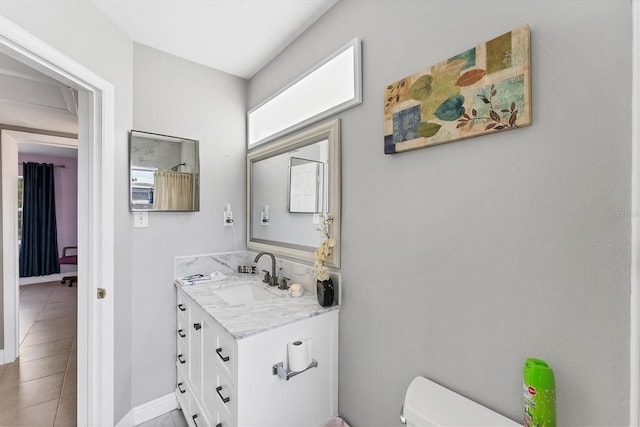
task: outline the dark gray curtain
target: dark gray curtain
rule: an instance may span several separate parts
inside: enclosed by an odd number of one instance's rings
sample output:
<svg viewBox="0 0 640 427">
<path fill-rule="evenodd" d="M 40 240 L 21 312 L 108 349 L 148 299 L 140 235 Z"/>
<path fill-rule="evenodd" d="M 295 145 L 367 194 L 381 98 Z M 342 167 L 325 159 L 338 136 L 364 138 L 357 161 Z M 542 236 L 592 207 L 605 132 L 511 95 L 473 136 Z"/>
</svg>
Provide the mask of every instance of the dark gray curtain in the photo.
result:
<svg viewBox="0 0 640 427">
<path fill-rule="evenodd" d="M 54 181 L 54 164 L 23 163 L 23 206 L 22 235 L 19 260 L 20 277 L 38 276 L 59 273 L 60 269 L 58 257 Z"/>
</svg>

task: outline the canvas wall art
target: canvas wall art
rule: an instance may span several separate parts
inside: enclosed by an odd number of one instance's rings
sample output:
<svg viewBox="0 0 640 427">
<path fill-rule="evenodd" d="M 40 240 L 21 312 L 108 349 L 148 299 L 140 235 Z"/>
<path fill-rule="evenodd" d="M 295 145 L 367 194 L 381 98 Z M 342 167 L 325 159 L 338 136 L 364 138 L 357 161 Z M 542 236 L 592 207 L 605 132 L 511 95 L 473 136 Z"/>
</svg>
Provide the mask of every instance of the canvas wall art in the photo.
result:
<svg viewBox="0 0 640 427">
<path fill-rule="evenodd" d="M 384 145 L 386 154 L 391 154 L 531 125 L 530 64 L 530 30 L 527 25 L 509 32 L 387 86 L 384 93 Z"/>
</svg>

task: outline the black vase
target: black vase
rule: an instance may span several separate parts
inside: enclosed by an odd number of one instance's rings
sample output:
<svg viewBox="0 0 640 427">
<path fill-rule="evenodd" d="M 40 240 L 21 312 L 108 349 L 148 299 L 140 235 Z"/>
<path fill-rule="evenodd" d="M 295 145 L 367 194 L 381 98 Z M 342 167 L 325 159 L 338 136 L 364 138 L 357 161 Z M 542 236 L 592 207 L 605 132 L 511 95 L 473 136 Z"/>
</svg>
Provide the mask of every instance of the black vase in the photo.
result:
<svg viewBox="0 0 640 427">
<path fill-rule="evenodd" d="M 334 288 L 333 283 L 331 278 L 325 280 L 317 280 L 317 296 L 318 302 L 321 306 L 326 307 L 333 305 L 334 297 Z"/>
</svg>

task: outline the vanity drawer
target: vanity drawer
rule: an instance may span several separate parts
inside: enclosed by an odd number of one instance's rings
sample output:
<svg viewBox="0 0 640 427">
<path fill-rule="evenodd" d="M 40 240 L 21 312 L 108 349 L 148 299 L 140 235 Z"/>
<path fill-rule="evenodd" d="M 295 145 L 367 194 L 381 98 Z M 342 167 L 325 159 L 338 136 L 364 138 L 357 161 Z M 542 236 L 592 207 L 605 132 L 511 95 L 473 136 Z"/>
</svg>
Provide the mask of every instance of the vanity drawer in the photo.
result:
<svg viewBox="0 0 640 427">
<path fill-rule="evenodd" d="M 189 387 L 187 382 L 178 368 L 177 373 L 177 385 L 175 390 L 175 394 L 184 415 L 187 416 L 191 413 L 192 399 Z"/>
<path fill-rule="evenodd" d="M 218 416 L 217 423 L 215 427 L 231 427 L 235 426 L 235 424 L 231 415 L 224 409 L 220 409 L 219 411 L 218 409 Z"/>
<path fill-rule="evenodd" d="M 189 372 L 190 366 L 190 359 L 189 352 L 187 348 L 178 351 L 178 353 L 176 357 L 176 365 L 184 372 Z"/>
<path fill-rule="evenodd" d="M 225 373 L 232 383 L 234 384 L 236 359 L 235 348 L 235 341 L 220 330 L 217 335 L 217 346 L 215 350 L 216 354 L 217 354 L 216 359 L 221 370 L 221 371 Z"/>
<path fill-rule="evenodd" d="M 210 424 L 207 418 L 203 416 L 202 412 L 196 409 L 192 411 L 192 412 L 188 417 L 185 415 L 187 419 L 189 425 L 193 427 L 212 427 L 216 424 Z"/>
<path fill-rule="evenodd" d="M 237 406 L 236 400 L 237 394 L 234 387 L 226 376 L 215 364 L 211 364 L 209 369 L 207 369 L 207 376 L 204 381 L 203 388 L 203 404 L 208 409 L 211 420 L 217 412 L 219 420 L 221 414 L 226 415 L 222 418 L 226 420 L 231 420 L 232 408 Z"/>
<path fill-rule="evenodd" d="M 222 414 L 226 414 L 228 419 L 231 419 L 234 412 L 233 408 L 238 406 L 236 401 L 237 397 L 236 390 L 227 377 L 227 376 L 222 373 L 218 373 L 215 391 L 216 394 L 215 399 L 215 403 L 219 413 Z"/>
<path fill-rule="evenodd" d="M 188 352 L 188 336 L 187 323 L 179 320 L 177 323 L 176 339 L 177 349 L 177 354 Z"/>
<path fill-rule="evenodd" d="M 188 321 L 188 315 L 179 311 L 178 312 L 176 325 L 177 323 L 177 329 L 181 329 L 185 332 L 187 331 Z"/>
<path fill-rule="evenodd" d="M 177 294 L 177 304 L 176 308 L 179 315 L 181 314 L 188 317 L 188 313 L 190 304 L 185 296 L 179 292 Z"/>
<path fill-rule="evenodd" d="M 176 335 L 178 351 L 178 354 L 188 352 L 188 334 L 190 306 L 185 302 L 183 297 L 178 292 L 178 303 L 176 309 L 177 314 L 176 319 Z"/>
<path fill-rule="evenodd" d="M 206 414 L 202 410 L 196 398 L 192 395 L 191 391 L 188 387 L 188 383 L 180 381 L 180 375 L 178 375 L 178 385 L 175 392 L 178 401 L 183 414 L 189 426 L 194 427 L 208 427 L 215 426 L 215 423 L 212 424 Z"/>
</svg>

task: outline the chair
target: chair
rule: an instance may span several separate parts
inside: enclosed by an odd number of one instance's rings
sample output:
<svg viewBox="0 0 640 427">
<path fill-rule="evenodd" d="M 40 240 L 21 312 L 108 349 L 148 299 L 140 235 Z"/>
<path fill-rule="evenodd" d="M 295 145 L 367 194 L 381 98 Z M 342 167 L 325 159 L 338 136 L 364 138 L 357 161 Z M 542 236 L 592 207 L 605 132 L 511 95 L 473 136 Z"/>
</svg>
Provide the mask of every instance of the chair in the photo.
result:
<svg viewBox="0 0 640 427">
<path fill-rule="evenodd" d="M 59 260 L 59 264 L 77 265 L 77 246 L 68 246 L 63 248 L 62 256 Z M 73 283 L 77 283 L 77 275 L 71 276 L 64 276 L 61 281 L 61 285 L 68 281 L 69 283 L 68 287 L 72 287 Z M 68 252 L 76 252 L 72 254 L 68 254 Z"/>
</svg>

